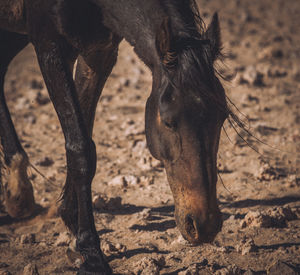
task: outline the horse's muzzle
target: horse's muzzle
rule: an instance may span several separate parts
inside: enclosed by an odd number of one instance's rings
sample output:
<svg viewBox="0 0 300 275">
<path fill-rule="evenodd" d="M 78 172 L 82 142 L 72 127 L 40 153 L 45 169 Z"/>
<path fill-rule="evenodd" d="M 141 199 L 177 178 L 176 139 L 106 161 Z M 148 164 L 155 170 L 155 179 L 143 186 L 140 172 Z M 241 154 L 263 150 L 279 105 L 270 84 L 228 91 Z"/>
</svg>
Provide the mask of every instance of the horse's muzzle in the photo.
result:
<svg viewBox="0 0 300 275">
<path fill-rule="evenodd" d="M 188 214 L 183 218 L 183 222 L 176 222 L 184 238 L 189 241 L 193 245 L 199 245 L 203 243 L 212 242 L 222 227 L 222 218 L 219 210 L 213 214 L 209 214 L 207 218 L 203 220 L 203 219 L 192 214 Z M 176 221 L 178 217 L 177 216 Z"/>
</svg>

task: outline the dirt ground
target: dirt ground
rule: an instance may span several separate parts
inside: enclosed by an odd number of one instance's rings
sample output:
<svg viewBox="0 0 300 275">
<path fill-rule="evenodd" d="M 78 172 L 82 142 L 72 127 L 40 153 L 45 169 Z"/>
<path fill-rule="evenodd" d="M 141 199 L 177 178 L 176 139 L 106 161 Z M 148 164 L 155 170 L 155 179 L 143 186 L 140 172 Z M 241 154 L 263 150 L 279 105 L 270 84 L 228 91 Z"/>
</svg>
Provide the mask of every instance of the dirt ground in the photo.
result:
<svg viewBox="0 0 300 275">
<path fill-rule="evenodd" d="M 134 53 L 131 46 L 122 41 L 117 65 L 107 83 L 98 107 L 95 121 L 94 140 L 97 146 L 98 165 L 93 187 L 96 226 L 102 242 L 101 246 L 115 274 L 282 274 L 300 274 L 300 185 L 299 174 L 300 152 L 300 2 L 293 0 L 200 0 L 199 5 L 201 14 L 207 24 L 214 11 L 219 11 L 224 49 L 228 57 L 224 64 L 220 64 L 220 70 L 229 78 L 233 76 L 232 82 L 224 82 L 227 94 L 240 110 L 239 116 L 246 118 L 252 132 L 261 142 L 239 130 L 239 136 L 227 121 L 221 138 L 219 154 L 219 172 L 223 182 L 218 182 L 218 198 L 224 221 L 223 228 L 213 243 L 192 248 L 180 235 L 173 216 L 174 204 L 162 165 L 151 157 L 146 147 L 144 132 L 144 107 L 151 88 L 151 74 Z M 64 182 L 66 172 L 64 140 L 54 109 L 48 98 L 32 47 L 28 46 L 11 64 L 5 87 L 8 104 L 18 133 L 32 164 L 51 181 L 44 180 L 33 168 L 29 171 L 35 191 L 36 202 L 47 209 L 56 205 Z M 69 234 L 60 219 L 50 214 L 41 214 L 29 220 L 15 221 L 9 218 L 2 209 L 0 213 L 0 274 L 35 274 L 34 269 L 40 274 L 74 274 L 76 267 L 68 262 L 66 253 L 70 240 Z M 244 138 L 250 146 L 245 145 Z"/>
</svg>

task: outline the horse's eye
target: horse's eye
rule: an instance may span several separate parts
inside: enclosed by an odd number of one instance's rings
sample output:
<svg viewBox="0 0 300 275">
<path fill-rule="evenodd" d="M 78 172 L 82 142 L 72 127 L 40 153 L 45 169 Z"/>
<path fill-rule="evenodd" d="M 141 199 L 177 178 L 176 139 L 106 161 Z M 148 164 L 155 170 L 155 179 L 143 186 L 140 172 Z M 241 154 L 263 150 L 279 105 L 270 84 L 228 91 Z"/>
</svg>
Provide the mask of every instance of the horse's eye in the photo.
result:
<svg viewBox="0 0 300 275">
<path fill-rule="evenodd" d="M 167 129 L 174 131 L 177 129 L 177 123 L 174 121 L 170 122 L 172 121 L 163 121 L 164 124 Z"/>
</svg>

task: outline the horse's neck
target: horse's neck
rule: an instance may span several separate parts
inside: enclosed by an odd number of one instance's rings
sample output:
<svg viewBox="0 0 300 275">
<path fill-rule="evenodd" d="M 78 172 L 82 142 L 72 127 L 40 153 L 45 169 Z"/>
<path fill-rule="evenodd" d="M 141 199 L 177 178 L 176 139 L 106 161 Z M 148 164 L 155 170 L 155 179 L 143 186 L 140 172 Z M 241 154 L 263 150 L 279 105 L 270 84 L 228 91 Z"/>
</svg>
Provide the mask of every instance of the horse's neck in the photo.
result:
<svg viewBox="0 0 300 275">
<path fill-rule="evenodd" d="M 26 30 L 25 25 L 26 27 L 24 12 L 24 0 L 1 0 L 0 3 L 0 28 L 3 29 L 10 31 L 21 33 L 26 33 Z"/>
<path fill-rule="evenodd" d="M 156 33 L 162 22 L 163 18 L 167 16 L 162 6 L 161 1 L 157 0 L 120 0 L 116 1 L 106 0 L 90 0 L 101 8 L 104 22 L 104 25 L 120 36 L 125 38 L 134 48 L 139 57 L 149 66 L 152 66 L 154 62 L 158 62 L 158 56 L 155 47 L 155 41 Z"/>
</svg>

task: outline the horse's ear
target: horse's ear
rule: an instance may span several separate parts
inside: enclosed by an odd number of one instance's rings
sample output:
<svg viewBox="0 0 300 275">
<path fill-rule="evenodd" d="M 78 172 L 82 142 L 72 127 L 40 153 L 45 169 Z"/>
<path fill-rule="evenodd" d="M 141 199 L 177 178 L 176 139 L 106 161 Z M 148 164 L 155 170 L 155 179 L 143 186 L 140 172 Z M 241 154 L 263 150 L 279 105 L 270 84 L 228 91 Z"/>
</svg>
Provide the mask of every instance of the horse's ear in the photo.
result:
<svg viewBox="0 0 300 275">
<path fill-rule="evenodd" d="M 218 13 L 215 12 L 212 18 L 211 22 L 208 27 L 204 35 L 204 38 L 209 40 L 210 42 L 210 49 L 213 60 L 216 60 L 221 54 L 221 50 L 222 46 L 220 28 L 218 16 Z"/>
<path fill-rule="evenodd" d="M 162 61 L 166 60 L 166 58 L 171 49 L 171 39 L 170 22 L 168 17 L 165 17 L 158 31 L 157 30 L 156 41 L 156 47 L 159 55 Z"/>
</svg>

